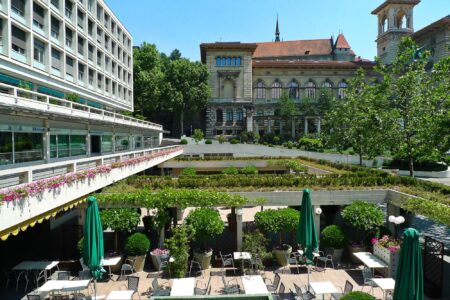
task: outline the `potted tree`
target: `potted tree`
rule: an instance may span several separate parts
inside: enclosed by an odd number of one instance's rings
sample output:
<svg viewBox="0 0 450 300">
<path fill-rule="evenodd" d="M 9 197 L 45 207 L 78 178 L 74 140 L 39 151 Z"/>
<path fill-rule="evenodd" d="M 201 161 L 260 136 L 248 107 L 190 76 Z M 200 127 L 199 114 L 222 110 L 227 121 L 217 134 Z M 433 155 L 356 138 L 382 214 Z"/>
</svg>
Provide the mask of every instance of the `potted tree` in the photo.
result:
<svg viewBox="0 0 450 300">
<path fill-rule="evenodd" d="M 149 250 L 150 246 L 150 241 L 145 234 L 139 233 L 133 233 L 127 240 L 125 246 L 125 252 L 130 260 L 134 261 L 134 267 L 137 272 L 143 271 L 146 255 Z"/>
<path fill-rule="evenodd" d="M 243 240 L 242 251 L 243 251 L 258 255 L 259 257 L 265 265 L 270 265 L 272 261 L 272 254 L 267 251 L 268 239 L 258 230 L 243 234 Z"/>
<path fill-rule="evenodd" d="M 359 261 L 352 253 L 365 251 L 367 247 L 367 233 L 376 229 L 377 227 L 382 225 L 384 221 L 384 216 L 383 211 L 374 204 L 362 201 L 356 201 L 342 210 L 341 214 L 345 222 L 356 230 L 355 235 L 356 241 L 350 241 L 349 246 L 350 258 L 354 263 L 358 263 Z"/>
<path fill-rule="evenodd" d="M 333 261 L 337 262 L 341 261 L 345 245 L 345 238 L 344 233 L 341 227 L 336 225 L 329 225 L 322 230 L 320 238 L 320 245 L 324 248 L 333 248 L 334 250 L 333 257 Z"/>
<path fill-rule="evenodd" d="M 170 250 L 171 256 L 173 258 L 173 262 L 170 263 L 170 273 L 173 277 L 177 278 L 181 278 L 185 277 L 188 268 L 189 254 L 189 243 L 192 238 L 194 232 L 192 226 L 187 225 L 183 225 L 178 227 L 174 227 L 172 231 L 173 235 L 168 239 L 165 242 L 166 247 Z"/>
<path fill-rule="evenodd" d="M 292 208 L 283 208 L 278 210 L 270 209 L 255 213 L 255 221 L 258 228 L 263 232 L 269 232 L 278 233 L 279 237 L 279 243 L 273 248 L 273 253 L 277 262 L 281 266 L 287 265 L 286 257 L 292 252 L 292 247 L 289 245 L 283 243 L 282 237 L 284 232 L 294 232 L 299 222 L 300 213 L 296 210 Z"/>
<path fill-rule="evenodd" d="M 194 257 L 198 260 L 201 265 L 203 269 L 209 268 L 211 260 L 212 254 L 212 249 L 208 245 L 208 240 L 215 237 L 219 235 L 223 232 L 225 227 L 224 223 L 221 219 L 218 211 L 214 209 L 210 208 L 199 208 L 190 212 L 185 221 L 187 225 L 191 225 L 194 231 L 193 239 L 199 242 L 202 246 L 198 249 L 194 250 Z"/>
</svg>

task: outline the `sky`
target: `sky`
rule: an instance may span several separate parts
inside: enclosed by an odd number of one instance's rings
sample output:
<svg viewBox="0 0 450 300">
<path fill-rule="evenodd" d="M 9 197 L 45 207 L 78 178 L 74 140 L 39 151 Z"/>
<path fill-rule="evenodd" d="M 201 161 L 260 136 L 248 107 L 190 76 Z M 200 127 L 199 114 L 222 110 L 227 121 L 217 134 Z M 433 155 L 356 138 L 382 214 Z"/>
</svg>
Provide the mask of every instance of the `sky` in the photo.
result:
<svg viewBox="0 0 450 300">
<path fill-rule="evenodd" d="M 200 60 L 199 44 L 207 42 L 225 41 L 256 42 L 272 41 L 274 37 L 276 19 L 278 14 L 281 38 L 285 40 L 311 39 L 335 37 L 342 31 L 355 53 L 363 58 L 374 59 L 376 52 L 377 18 L 370 13 L 385 0 L 238 0 L 219 1 L 215 0 L 105 0 L 108 5 L 132 35 L 134 45 L 140 45 L 143 41 L 155 44 L 160 51 L 168 54 L 174 49 L 179 49 L 184 57 L 194 60 Z M 450 14 L 450 0 L 423 0 L 414 8 L 414 28 L 418 30 L 445 16 Z"/>
</svg>

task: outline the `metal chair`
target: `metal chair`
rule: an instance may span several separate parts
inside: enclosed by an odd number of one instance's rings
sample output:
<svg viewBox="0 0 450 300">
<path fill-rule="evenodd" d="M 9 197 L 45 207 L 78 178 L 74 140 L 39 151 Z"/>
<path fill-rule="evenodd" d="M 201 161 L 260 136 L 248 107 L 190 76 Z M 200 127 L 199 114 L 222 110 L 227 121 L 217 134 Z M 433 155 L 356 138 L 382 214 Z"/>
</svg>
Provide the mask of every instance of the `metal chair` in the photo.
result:
<svg viewBox="0 0 450 300">
<path fill-rule="evenodd" d="M 331 262 L 333 269 L 334 267 L 334 263 L 332 258 L 334 253 L 334 248 L 328 248 L 325 250 L 325 254 L 323 251 L 319 251 L 320 256 L 318 258 L 317 256 L 316 264 L 316 268 L 317 266 L 319 261 L 323 262 L 324 264 L 324 268 L 328 267 L 327 266 L 327 262 Z"/>
<path fill-rule="evenodd" d="M 140 278 L 136 276 L 127 276 L 127 281 L 128 283 L 127 288 L 128 290 L 132 290 L 134 291 L 133 296 L 135 292 L 136 293 L 141 300 L 140 295 L 138 291 L 139 281 Z"/>
<path fill-rule="evenodd" d="M 351 284 L 347 279 L 345 285 L 344 289 L 341 288 L 342 292 L 343 293 L 335 293 L 331 294 L 331 298 L 337 300 L 341 299 L 344 295 L 352 291 L 353 289 L 353 284 Z"/>
<path fill-rule="evenodd" d="M 227 294 L 239 294 L 241 290 L 236 278 L 234 278 L 230 280 L 227 282 L 225 278 L 226 277 L 222 275 L 222 280 L 224 287 L 224 293 Z M 233 281 L 236 282 L 233 284 L 229 284 Z"/>
<path fill-rule="evenodd" d="M 154 278 L 152 282 L 152 286 L 153 292 L 152 290 L 151 296 L 170 296 L 171 289 L 170 288 L 166 289 L 163 289 L 158 283 L 158 279 L 156 278 Z"/>
<path fill-rule="evenodd" d="M 83 271 L 79 271 L 78 276 L 78 280 L 87 280 L 92 279 L 92 276 L 90 271 L 89 270 L 85 270 Z"/>
<path fill-rule="evenodd" d="M 23 291 L 26 291 L 28 286 L 29 279 L 28 278 L 28 272 L 26 271 L 22 271 L 18 274 L 16 284 L 16 291 L 18 291 L 18 286 L 21 279 L 22 277 L 25 281 L 25 290 Z"/>
<path fill-rule="evenodd" d="M 157 260 L 159 261 L 159 270 L 161 273 L 161 275 L 164 271 L 164 269 L 167 269 L 169 273 L 169 277 L 171 277 L 170 270 L 169 261 L 170 259 L 170 255 L 169 254 L 165 254 L 163 255 L 157 256 Z"/>
<path fill-rule="evenodd" d="M 57 276 L 57 280 L 70 280 L 70 272 L 66 271 L 58 271 Z"/>
<path fill-rule="evenodd" d="M 276 292 L 280 283 L 281 279 L 279 274 L 277 273 L 276 273 L 273 280 L 274 281 L 269 284 L 266 284 L 266 286 L 269 292 L 274 293 Z M 269 281 L 271 280 L 267 278 L 266 280 L 270 280 Z"/>
<path fill-rule="evenodd" d="M 58 295 L 53 295 L 51 298 L 51 300 L 68 300 L 70 299 L 69 295 L 65 295 L 57 294 Z"/>
<path fill-rule="evenodd" d="M 129 272 L 128 276 L 129 275 L 134 273 L 134 269 L 132 265 L 127 263 L 123 263 L 125 264 L 122 264 L 121 269 L 120 277 L 127 275 L 126 273 Z"/>
<path fill-rule="evenodd" d="M 311 300 L 316 298 L 314 294 L 313 294 L 309 291 L 307 289 L 303 290 L 302 288 L 298 286 L 294 283 L 294 287 L 296 291 L 297 296 L 299 299 L 300 300 Z"/>
<path fill-rule="evenodd" d="M 197 295 L 207 295 L 209 291 L 210 288 L 211 276 L 210 276 L 208 281 L 205 287 L 206 288 L 202 288 L 197 286 L 200 282 L 201 281 L 198 281 L 196 286 L 194 290 L 194 294 Z"/>
<path fill-rule="evenodd" d="M 291 265 L 295 265 L 295 266 L 297 269 L 297 273 L 299 273 L 299 260 L 300 256 L 296 251 L 295 253 L 285 254 L 285 256 L 287 264 L 285 267 L 289 270 Z"/>
<path fill-rule="evenodd" d="M 40 300 L 42 299 L 40 295 L 30 294 L 28 296 L 27 294 L 27 299 L 30 300 Z"/>
<path fill-rule="evenodd" d="M 370 268 L 364 267 L 366 268 L 362 269 L 363 281 L 363 285 L 361 289 L 362 292 L 367 284 L 371 289 L 371 294 L 373 294 L 373 288 L 379 286 L 373 281 L 374 275 L 373 277 L 373 272 Z"/>
<path fill-rule="evenodd" d="M 283 283 L 280 283 L 280 285 L 279 289 L 277 293 L 272 293 L 273 296 L 278 300 L 282 300 L 284 296 L 285 292 L 285 287 Z"/>
<path fill-rule="evenodd" d="M 190 263 L 189 271 L 189 275 L 192 276 L 192 271 L 193 269 L 196 270 L 201 273 L 202 279 L 203 277 L 203 271 L 200 263 L 194 259 L 192 259 Z"/>
<path fill-rule="evenodd" d="M 225 267 L 230 266 L 234 269 L 233 270 L 234 274 L 236 274 L 236 269 L 234 265 L 234 261 L 233 256 L 232 254 L 228 254 L 224 255 L 220 252 L 219 251 L 220 258 L 221 256 L 222 264 L 222 272 L 226 271 L 225 270 Z"/>
</svg>

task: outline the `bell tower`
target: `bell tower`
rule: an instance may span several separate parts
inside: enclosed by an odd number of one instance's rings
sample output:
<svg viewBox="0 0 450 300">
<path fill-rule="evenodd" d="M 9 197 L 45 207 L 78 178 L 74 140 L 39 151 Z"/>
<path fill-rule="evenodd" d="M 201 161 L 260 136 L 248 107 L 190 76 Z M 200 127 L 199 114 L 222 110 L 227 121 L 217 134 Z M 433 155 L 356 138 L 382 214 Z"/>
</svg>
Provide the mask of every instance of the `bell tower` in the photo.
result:
<svg viewBox="0 0 450 300">
<path fill-rule="evenodd" d="M 414 32 L 413 21 L 413 9 L 421 0 L 387 0 L 383 3 L 372 12 L 373 15 L 377 15 L 378 21 L 378 35 L 376 40 L 377 46 L 377 54 L 385 64 L 391 63 L 397 53 L 398 46 L 401 38 Z"/>
</svg>

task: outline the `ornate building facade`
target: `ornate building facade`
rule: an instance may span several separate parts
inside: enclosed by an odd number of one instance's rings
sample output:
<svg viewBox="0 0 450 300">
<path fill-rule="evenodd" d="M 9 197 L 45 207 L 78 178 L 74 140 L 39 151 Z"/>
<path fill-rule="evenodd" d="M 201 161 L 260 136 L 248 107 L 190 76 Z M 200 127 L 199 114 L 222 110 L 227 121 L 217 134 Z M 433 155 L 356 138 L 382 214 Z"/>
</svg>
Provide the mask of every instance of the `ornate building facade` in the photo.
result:
<svg viewBox="0 0 450 300">
<path fill-rule="evenodd" d="M 241 43 L 237 42 L 204 43 L 200 45 L 202 62 L 207 65 L 210 75 L 211 98 L 208 103 L 206 111 L 206 136 L 211 137 L 219 135 L 237 135 L 244 131 L 265 134 L 272 134 L 288 136 L 295 138 L 305 134 L 320 134 L 322 115 L 301 110 L 287 129 L 285 120 L 277 113 L 277 102 L 284 91 L 298 104 L 305 102 L 317 102 L 324 90 L 330 92 L 335 98 L 343 98 L 349 81 L 359 68 L 364 68 L 369 75 L 376 75 L 372 72 L 374 61 L 363 59 L 355 54 L 345 36 L 341 33 L 336 37 L 312 40 L 281 41 L 277 19 L 274 42 Z M 449 15 L 417 32 L 413 28 L 413 9 L 421 0 L 387 0 L 371 13 L 378 16 L 378 32 L 377 43 L 378 55 L 386 63 L 391 62 L 396 52 L 401 36 L 412 35 L 418 43 L 430 49 L 436 59 L 449 56 Z"/>
</svg>

